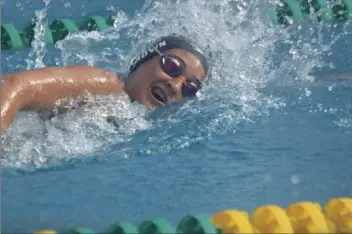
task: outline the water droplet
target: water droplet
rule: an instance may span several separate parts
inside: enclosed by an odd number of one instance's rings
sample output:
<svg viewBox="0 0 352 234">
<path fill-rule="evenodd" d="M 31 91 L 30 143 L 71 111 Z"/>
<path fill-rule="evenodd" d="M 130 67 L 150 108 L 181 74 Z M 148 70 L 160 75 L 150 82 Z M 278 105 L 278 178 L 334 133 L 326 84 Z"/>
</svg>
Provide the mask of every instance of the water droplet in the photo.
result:
<svg viewBox="0 0 352 234">
<path fill-rule="evenodd" d="M 107 7 L 107 10 L 110 11 L 116 12 L 116 9 L 111 5 Z"/>
<path fill-rule="evenodd" d="M 294 175 L 292 176 L 291 177 L 291 183 L 294 184 L 298 184 L 300 182 L 299 177 L 300 176 Z"/>
</svg>

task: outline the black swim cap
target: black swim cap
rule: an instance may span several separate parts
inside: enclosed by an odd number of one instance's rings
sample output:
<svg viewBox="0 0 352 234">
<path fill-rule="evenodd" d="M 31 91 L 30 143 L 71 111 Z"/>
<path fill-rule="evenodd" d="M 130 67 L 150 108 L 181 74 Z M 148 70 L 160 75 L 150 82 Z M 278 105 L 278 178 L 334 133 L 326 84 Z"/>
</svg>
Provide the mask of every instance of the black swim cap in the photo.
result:
<svg viewBox="0 0 352 234">
<path fill-rule="evenodd" d="M 130 69 L 130 73 L 134 72 L 141 64 L 147 61 L 157 55 L 156 49 L 162 52 L 172 49 L 182 49 L 191 53 L 199 59 L 205 70 L 205 75 L 208 70 L 208 65 L 204 54 L 201 49 L 188 39 L 182 36 L 176 35 L 174 34 L 169 36 L 165 36 L 158 39 L 148 48 L 142 53 L 139 56 L 132 59 Z"/>
</svg>

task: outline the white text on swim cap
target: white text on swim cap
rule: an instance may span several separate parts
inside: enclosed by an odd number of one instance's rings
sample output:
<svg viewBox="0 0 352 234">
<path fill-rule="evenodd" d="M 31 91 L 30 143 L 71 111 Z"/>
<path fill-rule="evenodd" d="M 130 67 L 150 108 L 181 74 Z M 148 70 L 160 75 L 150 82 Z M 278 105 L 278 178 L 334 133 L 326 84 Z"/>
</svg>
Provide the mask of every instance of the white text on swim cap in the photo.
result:
<svg viewBox="0 0 352 234">
<path fill-rule="evenodd" d="M 150 54 L 154 52 L 158 49 L 163 47 L 167 45 L 166 41 L 164 40 L 160 42 L 159 42 L 153 47 L 148 49 L 142 53 L 137 57 L 133 58 L 131 61 L 131 65 L 134 66 L 141 60 L 145 58 L 148 54 Z"/>
</svg>

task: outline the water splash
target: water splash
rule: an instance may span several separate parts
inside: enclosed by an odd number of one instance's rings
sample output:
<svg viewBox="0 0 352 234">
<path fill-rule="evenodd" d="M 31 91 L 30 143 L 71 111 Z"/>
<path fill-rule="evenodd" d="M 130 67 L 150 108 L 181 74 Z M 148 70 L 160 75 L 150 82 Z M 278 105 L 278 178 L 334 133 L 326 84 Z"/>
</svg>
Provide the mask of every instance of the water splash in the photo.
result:
<svg viewBox="0 0 352 234">
<path fill-rule="evenodd" d="M 135 132 L 148 129 L 150 125 L 143 117 L 148 113 L 140 105 L 129 103 L 127 95 L 120 95 L 119 97 L 111 96 L 98 98 L 94 98 L 94 102 L 88 102 L 87 106 L 79 109 L 73 110 L 63 115 L 59 115 L 44 121 L 40 117 L 40 113 L 25 113 L 22 118 L 18 118 L 6 134 L 1 140 L 2 145 L 3 165 L 7 166 L 23 168 L 41 167 L 70 161 L 74 155 L 84 157 L 92 157 L 95 150 L 102 149 L 109 144 L 127 141 Z M 110 115 L 120 120 L 120 125 L 118 129 L 106 120 Z"/>
<path fill-rule="evenodd" d="M 19 118 L 4 138 L 3 161 L 6 166 L 24 168 L 30 167 L 38 168 L 67 162 L 76 157 L 93 157 L 98 152 L 104 149 L 122 157 L 129 157 L 135 155 L 160 155 L 201 142 L 209 140 L 215 135 L 235 133 L 239 123 L 246 121 L 254 121 L 256 116 L 268 115 L 272 109 L 280 109 L 286 105 L 285 100 L 278 96 L 262 93 L 262 89 L 271 85 L 291 85 L 303 80 L 311 82 L 309 72 L 315 67 L 323 66 L 322 55 L 330 50 L 335 40 L 346 32 L 344 31 L 332 37 L 326 37 L 327 27 L 322 25 L 293 25 L 287 28 L 271 27 L 266 20 L 266 14 L 269 4 L 260 0 L 253 1 L 225 0 L 214 1 L 194 0 L 147 0 L 138 15 L 129 18 L 124 12 L 108 6 L 108 10 L 115 12 L 116 16 L 114 27 L 104 32 L 83 32 L 71 34 L 64 40 L 57 43 L 58 56 L 54 58 L 56 65 L 68 65 L 80 63 L 104 67 L 124 76 L 128 68 L 128 61 L 151 41 L 161 36 L 176 33 L 195 39 L 200 46 L 204 48 L 211 64 L 210 75 L 196 100 L 187 100 L 150 113 L 136 103 L 130 103 L 126 97 L 108 97 L 95 105 L 89 105 L 45 122 L 41 121 L 37 113 L 22 113 L 26 117 Z M 105 118 L 109 116 L 116 116 L 121 119 L 120 128 L 116 130 Z M 42 59 L 43 51 L 42 47 L 34 47 L 36 67 L 44 65 L 37 61 Z M 303 86 L 304 97 L 310 98 L 310 90 Z"/>
<path fill-rule="evenodd" d="M 340 120 L 334 122 L 336 125 L 342 128 L 352 128 L 352 118 L 343 118 L 339 119 Z"/>
<path fill-rule="evenodd" d="M 47 24 L 46 15 L 50 1 L 51 0 L 43 0 L 45 7 L 41 10 L 35 11 L 36 18 L 34 30 L 34 37 L 31 43 L 32 50 L 29 54 L 29 58 L 27 60 L 26 58 L 27 65 L 27 69 L 36 69 L 45 67 L 45 65 L 43 61 L 43 59 L 46 53 L 45 37 L 45 28 Z"/>
</svg>

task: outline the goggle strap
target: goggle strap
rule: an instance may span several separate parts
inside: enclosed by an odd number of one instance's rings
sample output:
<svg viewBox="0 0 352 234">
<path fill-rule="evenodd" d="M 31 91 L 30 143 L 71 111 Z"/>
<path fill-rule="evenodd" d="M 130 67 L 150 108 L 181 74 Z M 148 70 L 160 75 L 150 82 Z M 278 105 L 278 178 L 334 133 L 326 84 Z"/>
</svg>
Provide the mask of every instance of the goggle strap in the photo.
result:
<svg viewBox="0 0 352 234">
<path fill-rule="evenodd" d="M 155 50 L 158 54 L 158 55 L 162 56 L 163 55 L 156 47 Z"/>
<path fill-rule="evenodd" d="M 186 84 L 187 86 L 187 82 L 185 78 L 181 75 L 177 78 L 180 78 L 185 86 Z"/>
</svg>

